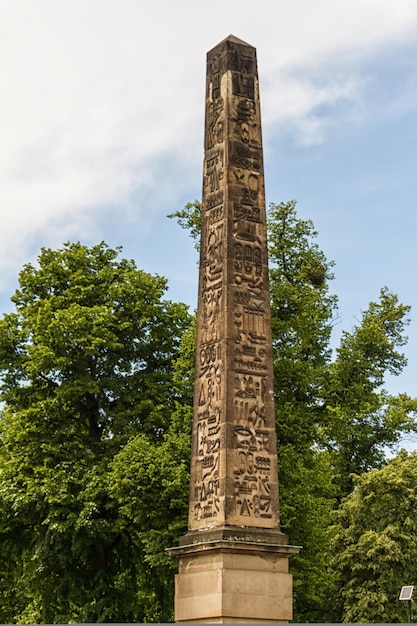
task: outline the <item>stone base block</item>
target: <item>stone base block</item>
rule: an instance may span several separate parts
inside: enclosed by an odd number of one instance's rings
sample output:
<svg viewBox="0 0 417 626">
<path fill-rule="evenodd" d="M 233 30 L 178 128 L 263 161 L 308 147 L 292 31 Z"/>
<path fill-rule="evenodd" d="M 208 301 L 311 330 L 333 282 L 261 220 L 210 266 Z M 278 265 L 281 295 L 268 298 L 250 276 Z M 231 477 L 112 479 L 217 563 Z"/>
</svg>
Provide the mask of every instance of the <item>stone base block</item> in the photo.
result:
<svg viewBox="0 0 417 626">
<path fill-rule="evenodd" d="M 238 542 L 223 541 L 185 547 L 176 550 L 179 561 L 179 572 L 176 577 L 175 606 L 175 618 L 176 622 L 201 623 L 285 623 L 292 619 L 292 576 L 288 572 L 288 557 L 299 551 L 289 546 L 267 546 Z"/>
</svg>

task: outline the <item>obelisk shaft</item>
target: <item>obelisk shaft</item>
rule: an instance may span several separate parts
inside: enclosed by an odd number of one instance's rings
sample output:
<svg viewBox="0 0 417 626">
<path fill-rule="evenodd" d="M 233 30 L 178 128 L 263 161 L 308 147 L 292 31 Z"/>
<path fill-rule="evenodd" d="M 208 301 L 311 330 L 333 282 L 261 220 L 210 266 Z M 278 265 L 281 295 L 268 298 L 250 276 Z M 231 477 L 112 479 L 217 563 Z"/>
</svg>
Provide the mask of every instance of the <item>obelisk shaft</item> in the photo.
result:
<svg viewBox="0 0 417 626">
<path fill-rule="evenodd" d="M 272 346 L 263 162 L 256 49 L 231 35 L 207 54 L 206 117 L 195 385 L 188 531 L 169 552 L 180 560 L 175 586 L 175 620 L 182 623 L 282 623 L 292 619 L 292 579 L 288 569 L 288 557 L 298 553 L 298 548 L 288 545 L 288 538 L 279 530 L 277 460 L 273 386 Z"/>
<path fill-rule="evenodd" d="M 195 391 L 190 492 L 189 531 L 231 526 L 279 530 L 277 457 L 273 389 L 273 369 L 263 159 L 256 49 L 231 35 L 207 54 L 207 66 L 205 143 L 199 285 Z"/>
</svg>

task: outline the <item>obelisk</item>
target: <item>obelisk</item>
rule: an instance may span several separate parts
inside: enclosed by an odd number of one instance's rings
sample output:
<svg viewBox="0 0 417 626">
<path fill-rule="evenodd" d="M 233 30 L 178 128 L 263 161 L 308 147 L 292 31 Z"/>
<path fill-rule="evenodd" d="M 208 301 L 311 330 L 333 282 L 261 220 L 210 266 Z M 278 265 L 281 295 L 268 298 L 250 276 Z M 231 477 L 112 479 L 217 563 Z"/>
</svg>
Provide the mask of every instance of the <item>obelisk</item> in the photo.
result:
<svg viewBox="0 0 417 626">
<path fill-rule="evenodd" d="M 263 157 L 256 49 L 235 37 L 230 35 L 207 54 L 205 139 L 194 402 L 189 510 L 189 530 L 172 553 L 179 558 L 179 573 L 176 579 L 175 619 L 180 622 L 285 622 L 292 618 L 292 587 L 287 558 L 296 552 L 279 528 L 277 454 L 274 403 L 272 346 Z"/>
</svg>

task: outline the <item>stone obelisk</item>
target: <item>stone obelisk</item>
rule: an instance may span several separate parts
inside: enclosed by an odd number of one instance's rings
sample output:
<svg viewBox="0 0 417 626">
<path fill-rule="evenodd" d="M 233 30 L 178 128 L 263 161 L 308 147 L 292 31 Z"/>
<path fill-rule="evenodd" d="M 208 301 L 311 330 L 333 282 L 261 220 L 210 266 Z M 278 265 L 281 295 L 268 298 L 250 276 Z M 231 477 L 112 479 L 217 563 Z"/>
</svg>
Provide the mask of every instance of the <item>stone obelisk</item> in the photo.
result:
<svg viewBox="0 0 417 626">
<path fill-rule="evenodd" d="M 285 622 L 292 618 L 292 587 L 287 558 L 296 552 L 279 528 L 277 455 L 274 405 L 272 347 L 262 140 L 256 49 L 235 37 L 230 35 L 207 54 L 205 140 L 196 358 L 189 511 L 189 530 L 172 553 L 179 558 L 179 573 L 176 579 L 175 617 L 178 622 Z"/>
</svg>

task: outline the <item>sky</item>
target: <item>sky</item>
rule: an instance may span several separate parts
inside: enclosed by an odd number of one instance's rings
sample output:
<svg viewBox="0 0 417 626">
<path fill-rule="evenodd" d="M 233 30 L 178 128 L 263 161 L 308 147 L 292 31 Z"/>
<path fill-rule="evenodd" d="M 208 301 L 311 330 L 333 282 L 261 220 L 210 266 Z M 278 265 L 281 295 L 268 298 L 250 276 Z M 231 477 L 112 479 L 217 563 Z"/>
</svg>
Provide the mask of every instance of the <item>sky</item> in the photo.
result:
<svg viewBox="0 0 417 626">
<path fill-rule="evenodd" d="M 415 0 L 215 0 L 205 3 L 191 0 L 60 0 L 0 0 L 0 315 L 13 309 L 11 301 L 23 263 L 35 262 L 41 247 L 60 248 L 65 241 L 79 241 L 88 246 L 104 240 L 111 246 L 123 246 L 123 257 L 133 258 L 141 269 L 168 277 L 170 298 L 196 307 L 198 270 L 193 242 L 168 215 L 201 196 L 202 179 L 206 53 L 231 33 L 257 48 L 261 98 L 267 203 L 296 199 L 300 217 L 313 221 L 319 233 L 317 243 L 335 264 L 332 291 L 339 295 L 339 313 L 335 324 L 333 346 L 343 330 L 352 331 L 371 300 L 376 300 L 383 285 L 399 295 L 400 302 L 411 305 L 407 368 L 401 376 L 387 380 L 388 390 L 417 396 L 417 293 L 415 276 L 417 265 L 417 6 Z"/>
</svg>

